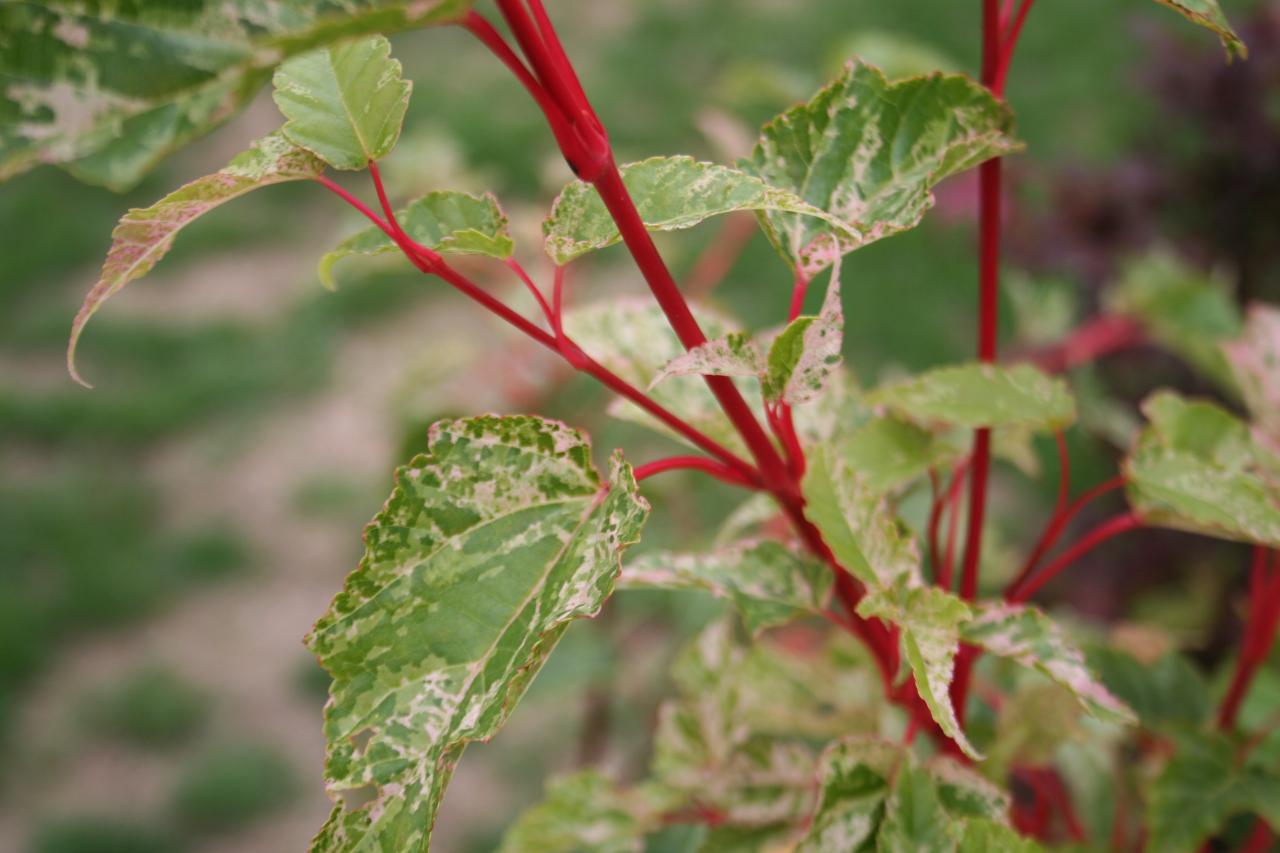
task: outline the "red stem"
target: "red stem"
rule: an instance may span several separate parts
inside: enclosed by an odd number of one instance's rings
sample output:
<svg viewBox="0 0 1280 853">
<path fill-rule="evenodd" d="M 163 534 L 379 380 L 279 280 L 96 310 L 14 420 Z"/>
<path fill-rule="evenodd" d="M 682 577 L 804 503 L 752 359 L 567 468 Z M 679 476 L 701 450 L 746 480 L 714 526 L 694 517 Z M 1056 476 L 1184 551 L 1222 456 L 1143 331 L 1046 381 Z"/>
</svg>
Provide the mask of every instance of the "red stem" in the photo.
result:
<svg viewBox="0 0 1280 853">
<path fill-rule="evenodd" d="M 1092 361 L 1116 351 L 1139 345 L 1145 341 L 1144 329 L 1138 321 L 1129 317 L 1108 315 L 1096 318 L 1078 327 L 1060 341 L 1047 347 L 1029 352 L 1024 357 L 1047 372 L 1058 373 Z"/>
<path fill-rule="evenodd" d="M 998 95 L 1003 96 L 1009 69 L 1015 49 L 1027 16 L 1035 0 L 1022 0 L 1012 24 L 1004 38 L 1004 43 L 999 56 L 992 84 L 992 90 Z"/>
<path fill-rule="evenodd" d="M 1269 826 L 1265 820 L 1258 818 L 1255 822 L 1253 829 L 1241 848 L 1241 853 L 1265 853 L 1271 848 L 1272 834 Z"/>
<path fill-rule="evenodd" d="M 1265 660 L 1280 625 L 1280 555 L 1261 546 L 1254 546 L 1250 575 L 1249 613 L 1243 634 L 1241 651 L 1233 678 L 1218 714 L 1218 726 L 1226 731 L 1236 726 L 1239 710 L 1257 671 Z"/>
<path fill-rule="evenodd" d="M 702 456 L 675 456 L 656 460 L 637 466 L 634 470 L 635 479 L 639 482 L 657 474 L 673 470 L 689 469 L 703 471 L 722 481 L 732 484 L 754 489 L 757 485 L 742 477 L 738 472 L 723 463 L 711 458 Z"/>
<path fill-rule="evenodd" d="M 523 267 L 514 257 L 510 257 L 505 260 L 505 264 L 515 273 L 535 299 L 554 333 L 559 330 L 558 314 L 553 312 L 542 293 Z"/>
<path fill-rule="evenodd" d="M 810 279 L 797 267 L 794 278 L 793 289 L 788 314 L 788 322 L 792 322 L 801 315 Z"/>
<path fill-rule="evenodd" d="M 1117 476 L 1098 485 L 1087 491 L 1068 507 L 1055 513 L 1046 529 L 1016 578 L 1006 587 L 1006 598 L 1014 593 L 1020 585 L 1024 583 L 1041 559 L 1056 542 L 1067 525 L 1086 505 L 1096 498 L 1108 492 L 1124 487 L 1125 481 L 1123 477 Z"/>
<path fill-rule="evenodd" d="M 1008 601 L 1015 603 L 1025 602 L 1047 583 L 1085 554 L 1107 540 L 1122 533 L 1142 526 L 1142 521 L 1131 510 L 1104 522 L 1093 529 L 1042 570 L 1030 578 L 1009 596 Z"/>
</svg>

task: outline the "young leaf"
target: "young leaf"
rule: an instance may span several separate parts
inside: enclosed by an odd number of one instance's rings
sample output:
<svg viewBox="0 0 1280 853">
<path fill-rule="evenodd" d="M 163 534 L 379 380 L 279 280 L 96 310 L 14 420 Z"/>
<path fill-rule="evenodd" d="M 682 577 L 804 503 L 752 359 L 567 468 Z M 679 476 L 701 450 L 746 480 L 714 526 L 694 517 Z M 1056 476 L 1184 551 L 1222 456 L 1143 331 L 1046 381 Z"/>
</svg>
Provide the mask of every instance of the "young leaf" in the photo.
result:
<svg viewBox="0 0 1280 853">
<path fill-rule="evenodd" d="M 827 219 L 795 214 L 785 209 L 766 209 L 762 216 L 771 237 L 783 255 L 810 275 L 832 264 L 835 257 L 886 236 L 914 227 L 933 203 L 932 188 L 944 178 L 1020 148 L 1011 135 L 1012 112 L 978 83 L 960 75 L 935 74 L 890 83 L 877 68 L 855 60 L 844 73 L 807 103 L 795 107 L 766 124 L 749 165 L 769 185 L 790 190 L 829 215 Z M 832 218 L 844 224 L 844 228 L 832 228 Z"/>
<path fill-rule="evenodd" d="M 657 232 L 690 228 L 711 217 L 741 210 L 787 211 L 801 218 L 812 217 L 828 220 L 827 228 L 844 234 L 844 227 L 822 210 L 807 204 L 791 191 L 770 186 L 759 178 L 729 167 L 697 161 L 687 156 L 656 157 L 622 166 L 620 170 L 624 182 L 646 227 Z M 546 237 L 545 249 L 555 263 L 562 265 L 590 252 L 618 243 L 622 237 L 595 189 L 584 181 L 574 181 L 561 192 L 543 226 Z"/>
<path fill-rule="evenodd" d="M 1218 0 L 1156 0 L 1161 4 L 1173 9 L 1192 22 L 1208 29 L 1218 35 L 1226 52 L 1228 61 L 1236 57 L 1247 59 L 1248 51 L 1246 46 L 1233 29 L 1221 10 Z"/>
<path fill-rule="evenodd" d="M 1034 607 L 993 603 L 979 606 L 973 619 L 962 626 L 961 637 L 967 643 L 981 647 L 995 655 L 1011 659 L 1023 666 L 1036 669 L 1071 692 L 1090 713 L 1102 720 L 1125 723 L 1136 723 L 1134 712 L 1109 693 L 1086 666 L 1083 654 L 1048 616 Z"/>
<path fill-rule="evenodd" d="M 1096 672 L 1108 691 L 1132 708 L 1142 725 L 1152 729 L 1163 730 L 1200 727 L 1207 721 L 1211 708 L 1209 689 L 1204 678 L 1191 662 L 1181 655 L 1171 652 L 1153 663 L 1141 661 L 1114 647 L 1099 645 L 1087 651 L 1088 663 Z"/>
<path fill-rule="evenodd" d="M 931 469 L 945 467 L 963 453 L 962 449 L 929 430 L 893 416 L 874 417 L 853 432 L 839 444 L 839 452 L 851 470 L 858 471 L 867 488 L 874 494 L 887 494 L 923 476 Z"/>
<path fill-rule="evenodd" d="M 843 316 L 840 294 L 838 263 L 833 269 L 830 284 L 819 315 L 799 317 L 791 322 L 770 346 L 763 388 L 766 399 L 798 405 L 812 401 L 823 391 L 830 376 L 842 364 Z"/>
<path fill-rule="evenodd" d="M 851 737 L 837 742 L 827 748 L 820 759 L 821 772 L 819 801 L 808 832 L 797 849 L 797 853 L 824 853 L 837 850 L 859 851 L 875 839 L 884 815 L 884 805 L 900 765 L 909 760 L 901 746 L 876 739 Z"/>
<path fill-rule="evenodd" d="M 1280 546 L 1280 490 L 1269 473 L 1275 466 L 1273 454 L 1253 441 L 1245 424 L 1211 402 L 1187 401 L 1172 392 L 1162 391 L 1149 396 L 1141 408 L 1150 420 L 1124 464 L 1129 502 L 1145 523 L 1273 547 Z"/>
<path fill-rule="evenodd" d="M 656 824 L 660 816 L 648 808 L 639 792 L 618 790 L 612 782 L 596 770 L 585 770 L 550 782 L 543 802 L 524 812 L 504 836 L 499 853 L 573 853 L 584 849 L 604 853 L 639 853 L 643 848 L 643 835 Z"/>
<path fill-rule="evenodd" d="M 744 377 L 755 377 L 763 374 L 765 361 L 757 345 L 745 333 L 733 332 L 693 348 L 672 359 L 650 380 L 650 389 L 670 376 L 703 376 L 710 375 Z"/>
<path fill-rule="evenodd" d="M 211 209 L 258 188 L 284 182 L 313 178 L 323 171 L 323 164 L 310 153 L 295 146 L 278 132 L 255 141 L 249 150 L 239 155 L 220 171 L 188 183 L 147 208 L 131 210 L 122 217 L 112 234 L 113 241 L 98 280 L 88 293 L 73 323 L 67 353 L 68 370 L 77 381 L 87 385 L 77 372 L 74 363 L 76 346 L 85 325 L 103 303 L 130 282 L 147 274 L 170 249 L 178 232 L 188 224 Z"/>
<path fill-rule="evenodd" d="M 389 153 L 399 137 L 412 85 L 401 78 L 401 64 L 390 57 L 390 44 L 384 36 L 336 44 L 292 58 L 278 67 L 273 78 L 275 103 L 288 120 L 282 130 L 294 143 L 311 151 L 335 169 L 359 170 Z"/>
<path fill-rule="evenodd" d="M 908 379 L 881 386 L 868 394 L 867 404 L 884 407 L 898 415 L 926 426 L 941 424 L 969 428 L 992 427 L 1021 427 L 1049 431 L 1060 430 L 1071 424 L 1075 417 L 1075 404 L 1066 383 L 1026 364 L 1007 367 L 972 363 L 934 369 Z"/>
<path fill-rule="evenodd" d="M 795 552 L 774 540 L 745 544 L 704 555 L 648 554 L 625 564 L 618 585 L 628 588 L 702 589 L 729 600 L 739 609 L 749 630 L 754 633 L 786 622 L 800 615 L 819 612 L 825 605 L 831 584 L 831 572 L 825 565 Z"/>
<path fill-rule="evenodd" d="M 492 195 L 487 193 L 481 196 L 452 191 L 436 191 L 410 202 L 404 209 L 396 212 L 397 221 L 412 239 L 428 248 L 444 253 L 478 254 L 501 259 L 510 257 L 514 246 L 507 227 L 507 218 Z M 332 269 L 338 261 L 354 255 L 399 254 L 400 249 L 378 226 L 370 226 L 348 238 L 322 257 L 318 266 L 318 274 L 325 286 L 331 289 L 335 287 Z"/>
<path fill-rule="evenodd" d="M 911 586 L 903 579 L 892 588 L 872 590 L 858 605 L 858 615 L 865 617 L 876 617 L 900 626 L 903 653 L 913 673 L 917 689 L 942 731 L 954 740 L 964 753 L 975 759 L 982 757 L 968 740 L 956 718 L 949 691 L 954 672 L 954 661 L 959 648 L 961 626 L 971 618 L 972 613 L 968 605 L 955 595 L 936 587 Z"/>
<path fill-rule="evenodd" d="M 818 527 L 825 541 L 843 567 L 872 589 L 887 588 L 902 580 L 915 584 L 919 582 L 919 555 L 914 541 L 896 519 L 881 496 L 869 489 L 861 477 L 828 447 L 817 447 L 812 453 L 801 487 L 806 500 L 806 516 Z"/>
<path fill-rule="evenodd" d="M 537 417 L 487 417 L 436 424 L 427 451 L 399 471 L 391 498 L 366 532 L 366 556 L 306 641 L 334 679 L 325 715 L 327 781 L 330 792 L 369 791 L 372 800 L 358 809 L 339 802 L 314 844 L 314 850 L 425 849 L 439 802 L 455 764 L 468 742 L 489 738 L 498 730 L 572 619 L 594 614 L 612 589 L 622 550 L 636 539 L 648 511 L 628 466 L 615 459 L 611 486 L 606 493 L 591 463 L 590 446 L 580 433 Z"/>
<path fill-rule="evenodd" d="M 1223 351 L 1252 416 L 1255 438 L 1276 453 L 1280 453 L 1280 309 L 1259 302 L 1250 306 L 1243 334 L 1237 339 L 1222 344 Z"/>
</svg>

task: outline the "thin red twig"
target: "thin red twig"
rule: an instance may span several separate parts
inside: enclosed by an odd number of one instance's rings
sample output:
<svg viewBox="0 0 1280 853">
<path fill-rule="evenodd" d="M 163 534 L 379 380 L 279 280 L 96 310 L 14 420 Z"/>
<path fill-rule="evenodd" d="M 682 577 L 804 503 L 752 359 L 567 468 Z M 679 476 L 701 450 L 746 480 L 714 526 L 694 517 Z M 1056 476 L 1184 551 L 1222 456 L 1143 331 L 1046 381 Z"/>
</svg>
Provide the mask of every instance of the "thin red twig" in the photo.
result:
<svg viewBox="0 0 1280 853">
<path fill-rule="evenodd" d="M 1250 572 L 1249 614 L 1245 626 L 1240 653 L 1235 672 L 1218 714 L 1218 726 L 1225 730 L 1234 729 L 1240 708 L 1257 671 L 1266 658 L 1280 625 L 1280 552 L 1271 551 L 1261 546 L 1254 546 Z"/>
<path fill-rule="evenodd" d="M 751 489 L 759 487 L 742 477 L 738 472 L 723 463 L 711 458 L 702 456 L 674 456 L 656 460 L 637 466 L 634 470 L 636 481 L 642 481 L 654 475 L 674 470 L 699 470 L 725 482 Z"/>
<path fill-rule="evenodd" d="M 1014 593 L 1021 584 L 1025 582 L 1041 559 L 1054 545 L 1069 522 L 1091 501 L 1104 494 L 1125 487 L 1124 477 L 1116 476 L 1088 490 L 1069 506 L 1054 515 L 1019 573 L 1006 589 L 1006 597 Z"/>
<path fill-rule="evenodd" d="M 514 257 L 509 257 L 504 262 L 518 277 L 535 299 L 553 332 L 558 330 L 557 316 L 553 311 L 540 290 L 523 267 Z"/>
<path fill-rule="evenodd" d="M 1042 570 L 1031 577 L 1009 596 L 1008 600 L 1014 603 L 1025 602 L 1047 583 L 1089 551 L 1111 538 L 1125 532 L 1142 527 L 1142 522 L 1134 512 L 1128 511 L 1112 518 L 1095 527 Z"/>
</svg>

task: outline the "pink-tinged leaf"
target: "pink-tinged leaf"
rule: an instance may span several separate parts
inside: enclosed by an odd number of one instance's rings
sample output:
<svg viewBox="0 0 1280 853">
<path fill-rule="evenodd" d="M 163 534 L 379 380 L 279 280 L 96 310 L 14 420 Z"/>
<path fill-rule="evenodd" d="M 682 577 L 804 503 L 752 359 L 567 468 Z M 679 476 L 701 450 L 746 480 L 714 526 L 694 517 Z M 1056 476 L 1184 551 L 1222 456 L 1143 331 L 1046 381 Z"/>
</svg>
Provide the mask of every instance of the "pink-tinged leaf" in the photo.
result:
<svg viewBox="0 0 1280 853">
<path fill-rule="evenodd" d="M 1256 302 L 1250 307 L 1244 332 L 1240 338 L 1223 344 L 1222 349 L 1227 359 L 1253 418 L 1253 431 L 1255 439 L 1274 452 L 1280 453 L 1280 309 Z"/>
<path fill-rule="evenodd" d="M 75 369 L 75 353 L 78 341 L 86 324 L 103 303 L 130 282 L 146 275 L 171 248 L 178 232 L 195 219 L 226 202 L 263 186 L 315 177 L 323 171 L 324 164 L 312 154 L 295 146 L 279 133 L 274 133 L 259 140 L 222 170 L 189 183 L 147 208 L 134 209 L 125 214 L 113 232 L 113 241 L 99 278 L 86 297 L 73 322 L 67 353 L 67 367 L 72 377 L 80 384 L 91 387 Z"/>
</svg>

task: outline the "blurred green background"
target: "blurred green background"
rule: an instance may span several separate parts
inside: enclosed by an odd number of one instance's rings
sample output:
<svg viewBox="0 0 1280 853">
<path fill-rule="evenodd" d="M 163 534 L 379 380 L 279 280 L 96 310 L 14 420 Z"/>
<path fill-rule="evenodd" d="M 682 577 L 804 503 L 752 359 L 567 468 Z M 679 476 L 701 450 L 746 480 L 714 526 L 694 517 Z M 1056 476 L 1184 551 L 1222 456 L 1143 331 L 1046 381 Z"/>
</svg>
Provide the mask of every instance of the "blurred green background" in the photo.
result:
<svg viewBox="0 0 1280 853">
<path fill-rule="evenodd" d="M 301 849 L 328 812 L 320 775 L 325 677 L 299 642 L 360 555 L 359 530 L 387 495 L 391 469 L 424 443 L 426 425 L 439 417 L 488 411 L 538 411 L 589 429 L 602 452 L 619 445 L 640 462 L 665 450 L 661 441 L 603 417 L 604 396 L 526 350 L 454 293 L 394 263 L 340 267 L 337 293 L 318 287 L 313 261 L 357 224 L 343 207 L 316 186 L 278 186 L 227 206 L 190 227 L 155 274 L 114 301 L 85 335 L 79 362 L 97 390 L 75 387 L 61 365 L 71 315 L 95 275 L 118 215 L 212 169 L 280 121 L 268 97 L 122 196 L 83 185 L 48 167 L 0 185 L 0 811 L 0 849 L 66 852 Z M 1213 38 L 1142 0 L 1043 0 L 1029 17 L 1008 90 L 1028 153 L 1011 161 L 1010 266 L 1059 282 L 1087 307 L 1127 255 L 1172 241 L 1199 263 L 1226 265 L 1241 296 L 1277 296 L 1275 260 L 1226 223 L 1206 227 L 1203 197 L 1256 206 L 1249 228 L 1278 234 L 1277 146 L 1245 175 L 1212 168 L 1224 118 L 1181 92 L 1223 74 L 1248 75 L 1274 140 L 1280 84 L 1265 39 L 1280 41 L 1275 4 L 1226 0 L 1227 13 L 1260 33 L 1252 69 L 1224 69 Z M 724 162 L 771 115 L 814 92 L 853 53 L 893 62 L 908 48 L 951 70 L 974 70 L 979 39 L 977 2 L 838 0 L 559 0 L 549 4 L 623 161 L 678 151 Z M 497 743 L 469 749 L 443 810 L 436 842 L 441 851 L 487 851 L 547 773 L 599 758 L 625 770 L 639 764 L 671 651 L 717 609 L 711 601 L 631 593 L 572 630 Z M 434 188 L 493 189 L 512 216 L 520 258 L 541 274 L 538 221 L 568 174 L 535 110 L 497 64 L 458 30 L 399 35 L 392 43 L 415 87 L 404 138 L 385 170 L 401 198 Z M 974 332 L 973 182 L 962 178 L 941 188 L 939 206 L 920 229 L 858 251 L 844 265 L 847 357 L 862 381 L 970 356 Z M 1128 552 L 1129 585 L 1090 575 L 1065 596 L 1096 617 L 1152 619 L 1210 658 L 1232 624 L 1227 592 L 1239 573 L 1197 568 L 1241 555 L 1156 535 Z M 738 498 L 700 479 L 653 480 L 655 513 L 643 547 L 704 544 Z M 710 298 L 756 328 L 778 322 L 790 297 L 786 270 L 757 236 Z M 1056 487 L 1047 445 L 1041 479 L 1001 469 L 996 496 L 1008 548 L 1035 536 Z M 1125 400 L 1161 380 L 1198 387 L 1181 366 L 1135 356 L 1089 378 Z M 583 301 L 640 287 L 619 249 L 579 263 L 571 293 Z M 1075 431 L 1071 441 L 1079 488 L 1109 476 L 1115 449 Z M 715 223 L 662 239 L 671 266 L 683 277 L 721 227 Z M 507 289 L 501 268 L 478 263 L 474 275 Z M 1017 335 L 1007 302 L 1005 336 Z M 1146 565 L 1162 579 L 1142 585 Z"/>
</svg>

